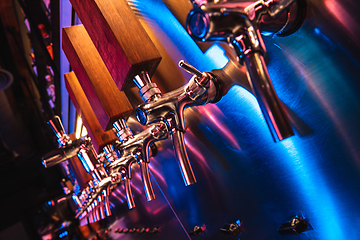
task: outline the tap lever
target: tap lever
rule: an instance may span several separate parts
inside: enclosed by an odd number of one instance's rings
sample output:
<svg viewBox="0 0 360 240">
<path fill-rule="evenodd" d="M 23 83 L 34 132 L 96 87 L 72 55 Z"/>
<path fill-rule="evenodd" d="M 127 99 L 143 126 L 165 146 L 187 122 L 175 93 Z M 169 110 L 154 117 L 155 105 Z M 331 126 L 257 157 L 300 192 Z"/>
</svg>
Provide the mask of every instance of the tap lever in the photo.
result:
<svg viewBox="0 0 360 240">
<path fill-rule="evenodd" d="M 77 155 L 79 149 L 77 148 L 72 148 L 68 149 L 56 149 L 51 151 L 44 156 L 42 158 L 42 163 L 46 169 L 47 168 L 52 167 Z"/>
<path fill-rule="evenodd" d="M 191 74 L 195 75 L 200 78 L 204 76 L 203 75 L 201 72 L 191 65 L 183 60 L 181 60 L 178 65 L 179 65 L 179 67 Z"/>
<path fill-rule="evenodd" d="M 203 74 L 194 67 L 188 63 L 183 60 L 179 61 L 179 66 L 186 71 L 194 75 L 194 77 L 190 79 L 190 80 L 185 89 L 186 94 L 194 101 L 197 101 L 197 99 L 201 98 L 208 90 L 210 86 L 209 82 L 211 78 L 209 74 L 209 73 L 204 72 Z"/>
<path fill-rule="evenodd" d="M 64 129 L 63 125 L 59 116 L 55 115 L 48 121 L 48 125 L 50 126 L 52 130 L 55 134 L 58 139 L 57 141 L 61 146 L 65 146 L 72 143 L 70 142 L 72 142 L 70 138 L 66 133 Z"/>
</svg>

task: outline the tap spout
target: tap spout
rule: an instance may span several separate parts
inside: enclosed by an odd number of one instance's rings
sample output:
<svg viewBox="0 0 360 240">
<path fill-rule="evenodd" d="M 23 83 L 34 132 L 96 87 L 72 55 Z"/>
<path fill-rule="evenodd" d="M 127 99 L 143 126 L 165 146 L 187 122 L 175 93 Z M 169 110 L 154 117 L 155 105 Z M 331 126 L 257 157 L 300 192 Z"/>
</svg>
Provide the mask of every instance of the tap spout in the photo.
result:
<svg viewBox="0 0 360 240">
<path fill-rule="evenodd" d="M 258 102 L 267 124 L 275 142 L 294 135 L 286 112 L 275 91 L 268 73 L 264 58 L 266 50 L 259 28 L 261 16 L 268 14 L 271 17 L 277 17 L 287 9 L 293 2 L 279 6 L 271 10 L 272 16 L 269 12 L 269 7 L 272 3 L 272 1 L 267 2 L 259 1 L 245 9 L 229 7 L 227 3 L 225 7 L 221 7 L 216 4 L 209 6 L 205 5 L 198 8 L 194 8 L 189 14 L 187 20 L 187 29 L 190 35 L 196 40 L 215 42 L 227 42 L 233 49 L 239 63 L 245 66 L 249 80 L 251 91 L 255 96 Z M 199 30 L 198 26 L 203 26 Z"/>
<path fill-rule="evenodd" d="M 156 142 L 163 139 L 168 138 L 168 131 L 165 124 L 153 124 L 143 131 L 135 135 L 133 135 L 130 129 L 126 125 L 124 120 L 117 122 L 114 126 L 121 141 L 121 143 L 116 146 L 120 153 L 123 158 L 127 156 L 134 156 L 137 162 L 140 166 L 142 180 L 145 193 L 148 201 L 155 200 L 155 195 L 153 189 L 149 172 L 150 154 L 150 146 Z"/>
<path fill-rule="evenodd" d="M 53 150 L 46 154 L 42 157 L 42 163 L 46 169 L 47 168 L 54 166 L 71 158 L 76 156 L 80 150 L 82 145 L 87 145 L 86 141 L 82 139 L 78 139 L 73 141 L 69 144 L 61 148 Z"/>
<path fill-rule="evenodd" d="M 188 107 L 202 105 L 211 102 L 217 102 L 220 98 L 220 87 L 219 82 L 214 81 L 214 75 L 206 72 L 202 73 L 184 61 L 180 61 L 179 66 L 189 72 L 194 74 L 188 84 L 163 95 L 157 87 L 149 78 L 143 79 L 140 77 L 135 77 L 134 82 L 138 82 L 136 86 L 142 86 L 139 90 L 139 92 L 144 101 L 136 110 L 136 115 L 138 120 L 142 125 L 159 124 L 166 127 L 168 133 L 172 136 L 175 155 L 177 160 L 186 186 L 197 182 L 193 172 L 186 150 L 184 138 L 184 134 L 186 130 L 184 116 L 184 109 Z M 147 76 L 142 73 L 142 77 Z"/>
<path fill-rule="evenodd" d="M 182 176 L 186 186 L 196 183 L 196 179 L 189 160 L 186 150 L 184 140 L 184 134 L 182 131 L 174 129 L 173 132 L 172 137 L 174 149 L 179 166 L 181 170 Z"/>
<path fill-rule="evenodd" d="M 263 56 L 258 52 L 248 54 L 244 57 L 244 61 L 246 68 L 251 80 L 251 84 L 254 94 L 258 101 L 261 110 L 270 130 L 275 141 L 280 141 L 294 135 L 292 128 L 285 110 L 284 111 L 282 103 L 279 99 L 275 91 L 269 76 Z"/>
</svg>

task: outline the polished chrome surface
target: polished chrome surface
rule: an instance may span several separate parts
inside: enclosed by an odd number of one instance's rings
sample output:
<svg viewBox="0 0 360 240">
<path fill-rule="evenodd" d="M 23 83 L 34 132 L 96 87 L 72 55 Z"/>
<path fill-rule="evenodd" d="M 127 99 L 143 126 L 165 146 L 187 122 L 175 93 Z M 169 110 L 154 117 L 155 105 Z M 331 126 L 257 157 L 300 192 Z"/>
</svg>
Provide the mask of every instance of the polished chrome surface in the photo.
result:
<svg viewBox="0 0 360 240">
<path fill-rule="evenodd" d="M 172 138 L 174 151 L 180 168 L 185 185 L 190 185 L 196 183 L 196 179 L 194 174 L 186 151 L 184 139 L 185 126 L 184 113 L 185 108 L 192 106 L 196 106 L 205 104 L 209 102 L 213 102 L 217 101 L 216 97 L 220 91 L 213 76 L 208 73 L 202 73 L 189 64 L 184 61 L 180 61 L 179 66 L 190 73 L 194 73 L 194 75 L 187 85 L 184 86 L 167 93 L 162 96 L 160 90 L 154 91 L 153 94 L 147 96 L 144 104 L 139 105 L 135 112 L 138 120 L 142 125 L 161 124 L 165 125 Z M 142 78 L 135 77 L 134 82 L 137 82 L 137 87 L 142 86 L 139 90 L 141 96 L 144 100 L 142 93 L 150 92 L 147 86 L 154 86 L 148 76 L 139 83 Z M 213 89 L 208 92 L 211 87 Z"/>
<path fill-rule="evenodd" d="M 48 121 L 48 125 L 50 126 L 52 130 L 55 134 L 58 142 L 61 147 L 65 147 L 66 145 L 71 144 L 71 141 L 69 137 L 66 133 L 64 129 L 63 125 L 59 116 L 54 116 L 53 118 Z"/>
<path fill-rule="evenodd" d="M 157 183 L 154 190 L 157 197 L 154 201 L 138 203 L 136 208 L 127 211 L 121 188 L 109 198 L 114 207 L 112 212 L 119 217 L 111 224 L 112 229 L 161 226 L 163 230 L 154 239 L 270 239 L 334 240 L 360 239 L 360 233 L 357 228 L 359 222 L 360 202 L 360 131 L 358 122 L 360 118 L 359 76 L 360 68 L 360 25 L 357 19 L 360 3 L 353 0 L 308 0 L 308 12 L 304 24 L 297 32 L 285 38 L 263 36 L 267 51 L 267 68 L 279 98 L 284 104 L 295 131 L 295 135 L 278 143 L 273 142 L 256 100 L 250 92 L 235 84 L 218 103 L 185 110 L 186 127 L 185 142 L 198 182 L 185 187 L 180 176 L 170 140 L 163 141 L 158 154 L 149 164 L 153 183 Z M 204 54 L 192 40 L 161 1 L 142 0 L 133 2 L 147 22 L 159 36 L 159 40 L 172 56 L 175 65 L 182 58 L 201 71 L 220 69 L 226 64 L 222 48 L 216 44 Z M 303 217 L 312 227 L 306 231 L 296 236 L 282 237 L 278 231 L 281 225 Z M 241 219 L 242 233 L 236 236 L 226 235 L 220 229 L 226 224 L 230 225 Z M 147 235 L 118 234 L 113 231 L 109 234 L 115 239 L 145 239 Z M 188 235 L 196 226 L 206 226 L 204 234 L 193 236 Z M 134 185 L 142 180 L 140 176 L 132 178 Z M 135 130 L 137 123 L 128 121 L 130 127 Z M 232 76 L 230 68 L 225 75 Z M 143 192 L 134 191 L 135 196 Z M 227 54 L 228 49 L 221 45 Z"/>
<path fill-rule="evenodd" d="M 87 151 L 91 151 L 91 144 L 89 138 L 81 139 L 77 139 L 73 141 L 70 138 L 66 133 L 63 126 L 60 118 L 55 115 L 48 121 L 48 125 L 49 125 L 56 136 L 59 144 L 59 148 L 48 153 L 42 158 L 42 163 L 45 168 L 51 167 L 63 162 L 77 155 L 81 151 L 85 152 Z M 86 169 L 88 167 L 86 162 L 82 161 Z"/>
<path fill-rule="evenodd" d="M 131 179 L 131 170 L 132 164 L 136 162 L 140 165 L 140 170 L 146 197 L 148 201 L 154 200 L 155 196 L 151 182 L 149 172 L 148 165 L 150 161 L 151 153 L 150 149 L 152 145 L 156 142 L 167 138 L 169 134 L 167 129 L 164 124 L 152 124 L 146 129 L 141 131 L 135 135 L 130 135 L 126 138 L 121 139 L 121 143 L 114 145 L 120 153 L 121 157 L 119 160 L 112 163 L 108 166 L 112 169 L 117 168 L 122 165 L 123 159 L 130 159 L 125 161 L 128 166 L 126 167 Z M 127 129 L 124 119 L 121 128 L 119 123 L 115 123 L 117 130 Z M 126 130 L 129 132 L 131 130 Z"/>
<path fill-rule="evenodd" d="M 282 140 L 294 135 L 287 115 L 277 95 L 270 79 L 264 59 L 266 52 L 266 48 L 260 33 L 261 29 L 260 27 L 263 17 L 266 16 L 271 19 L 276 20 L 285 12 L 286 12 L 295 1 L 259 1 L 252 4 L 248 3 L 248 6 L 244 8 L 238 6 L 240 3 L 242 7 L 245 3 L 237 1 L 228 2 L 217 1 L 213 3 L 194 4 L 194 8 L 189 14 L 187 20 L 187 29 L 190 35 L 197 41 L 212 42 L 224 42 L 230 45 L 233 49 L 238 58 L 238 61 L 246 67 L 251 85 L 252 91 L 258 100 L 265 119 L 273 136 L 275 141 Z M 287 21 L 284 21 L 280 29 L 285 29 Z"/>
</svg>

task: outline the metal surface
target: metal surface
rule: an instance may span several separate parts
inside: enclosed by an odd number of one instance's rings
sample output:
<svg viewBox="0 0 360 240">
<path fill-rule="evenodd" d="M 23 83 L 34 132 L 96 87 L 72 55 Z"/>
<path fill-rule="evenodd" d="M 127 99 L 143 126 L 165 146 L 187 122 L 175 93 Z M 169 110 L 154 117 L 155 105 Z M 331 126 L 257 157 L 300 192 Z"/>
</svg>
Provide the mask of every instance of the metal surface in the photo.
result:
<svg viewBox="0 0 360 240">
<path fill-rule="evenodd" d="M 360 5 L 357 1 L 317 0 L 308 2 L 308 14 L 303 26 L 295 33 L 285 38 L 263 37 L 268 52 L 267 67 L 275 89 L 280 99 L 285 105 L 296 135 L 277 143 L 273 142 L 255 97 L 240 86 L 233 86 L 218 103 L 185 110 L 186 131 L 185 142 L 197 181 L 196 185 L 184 186 L 176 163 L 170 140 L 163 142 L 158 154 L 149 165 L 155 181 L 160 188 L 155 188 L 156 199 L 151 202 L 138 203 L 134 210 L 122 210 L 122 202 L 115 203 L 119 219 L 111 225 L 115 228 L 143 227 L 152 222 L 162 225 L 163 229 L 154 239 L 213 239 L 328 239 L 360 239 L 360 233 L 357 227 L 359 223 L 360 202 L 360 131 L 358 122 L 360 118 L 359 74 L 360 38 L 358 34 L 360 27 L 356 18 Z M 164 48 L 171 52 L 175 63 L 183 58 L 201 71 L 224 67 L 225 63 L 218 60 L 224 58 L 218 47 L 213 47 L 204 55 L 174 18 L 161 1 L 140 1 L 132 2 L 151 27 L 168 37 L 161 39 Z M 278 230 L 282 224 L 289 222 L 297 216 L 310 222 L 311 229 L 296 236 L 284 237 L 279 234 Z M 226 224 L 230 225 L 241 219 L 242 234 L 234 236 L 228 235 L 220 230 Z M 113 232 L 111 236 L 116 239 L 151 239 L 144 235 L 117 234 Z M 194 226 L 207 226 L 203 234 L 196 236 L 189 236 Z M 127 122 L 133 130 L 137 124 Z M 157 214 L 152 213 L 159 208 Z"/>
<path fill-rule="evenodd" d="M 139 91 L 140 95 L 144 100 L 144 104 L 139 105 L 136 111 L 136 116 L 139 122 L 143 125 L 158 124 L 160 123 L 165 125 L 172 138 L 175 153 L 185 184 L 190 185 L 196 183 L 196 179 L 194 174 L 185 148 L 184 135 L 185 131 L 184 110 L 189 107 L 202 105 L 211 102 L 216 102 L 220 99 L 215 98 L 220 94 L 216 94 L 221 91 L 216 84 L 217 80 L 213 76 L 208 73 L 201 73 L 196 69 L 184 61 L 180 61 L 179 66 L 195 74 L 188 83 L 184 86 L 167 93 L 162 96 L 161 91 L 153 84 L 149 78 L 143 80 L 139 77 L 134 78 L 136 85 L 140 87 Z M 158 91 L 150 91 L 155 88 Z"/>
<path fill-rule="evenodd" d="M 114 239 L 238 239 L 247 240 L 260 239 L 264 240 L 285 239 L 320 240 L 359 239 L 360 209 L 360 131 L 358 122 L 360 118 L 359 74 L 360 66 L 360 25 L 356 18 L 360 3 L 354 0 L 308 0 L 308 12 L 303 26 L 293 34 L 285 38 L 263 36 L 267 52 L 266 65 L 275 90 L 289 117 L 296 135 L 277 143 L 273 141 L 257 101 L 252 94 L 243 67 L 230 61 L 224 71 L 213 71 L 223 78 L 233 77 L 232 86 L 226 79 L 226 94 L 218 103 L 187 108 L 184 113 L 185 124 L 178 124 L 184 137 L 187 151 L 198 183 L 184 186 L 170 139 L 157 142 L 158 154 L 145 162 L 146 167 L 134 173 L 131 181 L 126 177 L 126 183 L 110 190 L 100 188 L 99 192 L 109 196 L 110 202 L 104 201 L 102 216 L 111 208 L 110 227 L 114 230 L 108 234 Z M 223 68 L 227 60 L 225 52 L 232 61 L 231 49 L 224 45 L 215 45 L 203 53 L 167 8 L 165 3 L 173 1 L 143 0 L 132 2 L 132 7 L 157 38 L 157 43 L 171 55 L 172 65 L 183 59 L 202 72 Z M 143 195 L 145 191 L 136 187 L 142 184 L 141 172 L 154 183 L 155 200 L 147 202 Z M 116 233 L 115 229 L 147 228 L 161 227 L 161 231 L 156 235 Z M 127 123 L 135 134 L 144 130 L 135 119 L 129 119 Z M 99 219 L 96 202 L 88 210 L 92 215 L 87 219 L 91 222 Z M 126 203 L 127 195 L 133 195 L 137 203 L 135 208 L 129 210 Z M 189 81 L 191 76 L 176 76 L 175 81 Z M 99 186 L 106 186 L 115 179 L 108 178 Z M 292 233 L 294 228 L 298 235 L 283 237 Z M 138 164 L 134 164 L 133 169 L 139 168 Z"/>
<path fill-rule="evenodd" d="M 237 57 L 237 60 L 246 67 L 252 91 L 258 101 L 263 114 L 275 141 L 282 140 L 294 135 L 288 118 L 284 108 L 277 96 L 268 73 L 264 57 L 266 53 L 266 49 L 260 32 L 261 30 L 260 25 L 266 25 L 262 19 L 269 18 L 274 21 L 284 15 L 285 21 L 280 22 L 278 29 L 284 29 L 290 14 L 289 10 L 291 5 L 294 1 L 266 1 L 258 1 L 252 4 L 251 2 L 247 3 L 241 2 L 236 4 L 237 1 L 227 2 L 216 1 L 216 3 L 202 3 L 200 6 L 194 3 L 194 9 L 189 13 L 186 26 L 188 32 L 196 41 L 211 42 L 225 42 L 232 48 Z M 245 9 L 237 5 L 248 5 Z"/>
</svg>

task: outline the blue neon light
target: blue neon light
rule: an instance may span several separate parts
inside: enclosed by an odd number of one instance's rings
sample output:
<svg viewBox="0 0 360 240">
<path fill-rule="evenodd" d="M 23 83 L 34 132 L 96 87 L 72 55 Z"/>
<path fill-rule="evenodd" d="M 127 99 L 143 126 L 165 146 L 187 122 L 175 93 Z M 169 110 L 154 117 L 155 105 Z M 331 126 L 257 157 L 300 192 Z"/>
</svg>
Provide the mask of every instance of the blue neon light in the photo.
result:
<svg viewBox="0 0 360 240">
<path fill-rule="evenodd" d="M 254 96 L 239 86 L 234 86 L 217 105 L 225 113 L 227 118 L 232 120 L 232 124 L 229 128 L 241 128 L 239 135 L 246 137 L 246 141 L 243 141 L 243 149 L 250 151 L 256 147 L 247 147 L 246 144 L 257 144 L 256 152 L 250 152 L 255 156 L 261 158 L 263 153 L 272 155 L 264 157 L 271 169 L 281 174 L 281 178 L 291 181 L 292 193 L 299 196 L 293 198 L 301 200 L 301 208 L 297 204 L 295 209 L 305 209 L 305 217 L 309 217 L 317 239 L 337 240 L 342 239 L 357 239 L 356 228 L 350 227 L 360 223 L 356 215 L 345 211 L 346 207 L 352 207 L 354 201 L 350 197 L 342 196 L 338 189 L 334 189 L 329 184 L 339 180 L 338 186 L 345 185 L 346 181 L 329 175 L 333 173 L 325 162 L 330 160 L 324 157 L 326 145 L 332 143 L 327 141 L 324 132 L 346 130 L 350 130 L 344 123 L 337 124 L 336 121 L 340 121 L 350 112 L 358 110 L 347 106 L 346 111 L 339 108 L 333 109 L 334 104 L 329 106 L 316 106 L 326 103 L 331 103 L 335 101 L 324 94 L 342 90 L 341 100 L 347 103 L 351 102 L 347 98 L 357 100 L 353 89 L 349 89 L 347 85 L 342 83 L 344 79 L 349 79 L 347 72 L 339 68 L 339 61 L 332 61 L 337 58 L 328 56 L 338 47 L 324 35 L 319 28 L 314 28 L 316 38 L 322 40 L 321 44 L 314 42 L 310 33 L 299 34 L 303 39 L 295 41 L 298 45 L 291 45 L 291 53 L 286 47 L 293 38 L 286 38 L 279 40 L 272 39 L 273 45 L 266 43 L 270 60 L 268 64 L 269 73 L 280 99 L 303 120 L 310 124 L 312 129 L 316 129 L 315 135 L 302 137 L 297 135 L 275 144 L 272 139 L 271 135 Z M 197 47 L 179 23 L 174 18 L 161 1 L 149 0 L 145 1 L 133 1 L 135 5 L 139 2 L 138 9 L 145 11 L 149 25 L 158 24 L 165 33 L 181 51 L 186 58 L 185 60 L 196 67 L 201 71 L 211 70 L 225 65 L 226 61 L 219 60 L 219 53 L 211 54 L 210 50 L 204 55 Z M 328 75 L 316 74 L 313 67 L 318 65 L 320 60 L 323 66 L 333 66 L 326 70 Z M 301 53 L 297 58 L 292 55 L 298 48 Z M 283 81 L 291 77 L 297 77 L 298 81 Z M 306 108 L 305 99 L 312 105 Z M 213 50 L 218 51 L 220 47 L 215 46 Z M 251 128 L 244 128 L 240 126 L 250 126 Z M 340 135 L 328 134 L 332 137 Z M 332 110 L 333 114 L 325 113 Z M 332 115 L 337 117 L 329 120 Z M 174 191 L 171 196 L 177 196 Z M 312 234 L 306 232 L 302 235 Z M 289 183 L 283 183 L 288 187 Z M 318 91 L 324 89 L 323 93 Z"/>
<path fill-rule="evenodd" d="M 68 231 L 65 231 L 59 234 L 59 238 L 62 238 L 68 235 Z"/>
</svg>

